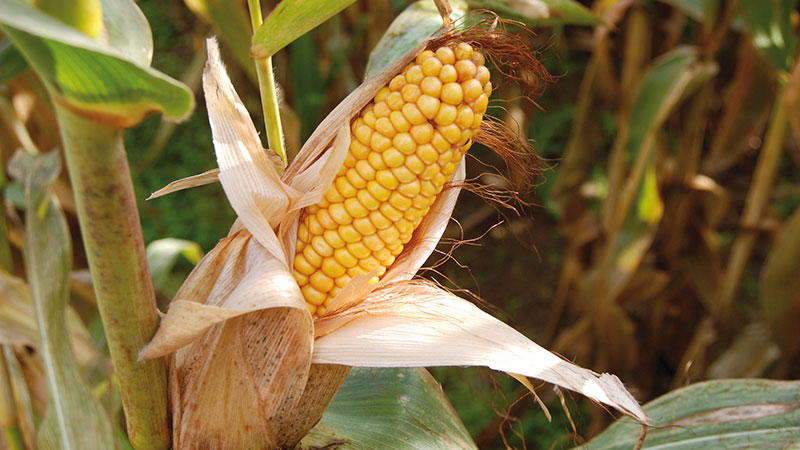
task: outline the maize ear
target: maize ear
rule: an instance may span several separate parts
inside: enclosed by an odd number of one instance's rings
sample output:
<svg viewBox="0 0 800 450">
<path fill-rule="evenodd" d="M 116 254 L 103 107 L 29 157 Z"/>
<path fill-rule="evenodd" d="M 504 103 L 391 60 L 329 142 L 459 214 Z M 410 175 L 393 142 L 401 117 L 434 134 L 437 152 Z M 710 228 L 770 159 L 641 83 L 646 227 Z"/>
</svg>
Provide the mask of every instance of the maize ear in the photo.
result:
<svg viewBox="0 0 800 450">
<path fill-rule="evenodd" d="M 377 282 L 400 254 L 472 142 L 472 137 L 481 124 L 492 88 L 484 57 L 464 42 L 423 52 L 376 94 L 374 98 L 351 123 L 351 143 L 344 163 L 321 201 L 305 209 L 300 216 L 293 272 L 312 315 L 322 314 L 329 303 L 355 275 L 377 271 L 371 282 Z"/>
</svg>

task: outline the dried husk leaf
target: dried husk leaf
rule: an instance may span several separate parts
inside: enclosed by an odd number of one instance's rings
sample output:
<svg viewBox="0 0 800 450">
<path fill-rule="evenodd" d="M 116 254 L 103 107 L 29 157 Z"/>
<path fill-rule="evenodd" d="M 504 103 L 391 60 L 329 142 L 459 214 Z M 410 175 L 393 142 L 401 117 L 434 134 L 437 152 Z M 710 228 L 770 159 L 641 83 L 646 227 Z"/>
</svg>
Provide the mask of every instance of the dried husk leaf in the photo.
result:
<svg viewBox="0 0 800 450">
<path fill-rule="evenodd" d="M 531 341 L 517 331 L 468 302 L 429 284 L 422 283 L 390 285 L 373 293 L 345 314 L 321 318 L 316 325 L 317 338 L 314 345 L 313 362 L 368 367 L 484 366 L 497 370 L 538 378 L 580 393 L 590 398 L 618 409 L 643 423 L 648 423 L 649 419 L 637 402 L 627 391 L 618 378 L 609 374 L 598 374 L 579 367 L 554 355 Z"/>
</svg>

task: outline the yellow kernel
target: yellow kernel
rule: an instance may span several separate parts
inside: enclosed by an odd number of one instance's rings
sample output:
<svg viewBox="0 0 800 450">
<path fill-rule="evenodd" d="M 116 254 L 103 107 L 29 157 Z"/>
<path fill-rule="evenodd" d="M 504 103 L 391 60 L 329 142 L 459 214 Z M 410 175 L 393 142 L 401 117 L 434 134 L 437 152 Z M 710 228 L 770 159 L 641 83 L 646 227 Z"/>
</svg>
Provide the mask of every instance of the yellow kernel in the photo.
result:
<svg viewBox="0 0 800 450">
<path fill-rule="evenodd" d="M 465 152 L 470 149 L 473 142 L 472 138 L 471 140 L 470 138 L 464 145 L 461 150 L 462 150 L 462 153 Z M 460 158 L 460 155 L 459 156 Z"/>
<path fill-rule="evenodd" d="M 440 47 L 435 51 L 435 55 L 437 59 L 439 59 L 442 64 L 453 64 L 455 60 L 455 54 L 451 48 L 447 47 Z"/>
<path fill-rule="evenodd" d="M 344 203 L 344 207 L 348 214 L 354 218 L 358 218 L 367 216 L 369 212 L 361 203 L 357 198 L 348 198 Z M 359 193 L 363 191 L 364 190 L 360 190 Z"/>
<path fill-rule="evenodd" d="M 375 121 L 376 121 L 376 117 L 373 111 L 371 110 L 363 113 L 362 117 L 363 121 L 363 123 L 370 127 L 374 127 Z"/>
<path fill-rule="evenodd" d="M 380 213 L 386 218 L 391 221 L 399 220 L 403 216 L 402 212 L 396 209 L 389 203 L 383 203 L 380 208 Z M 391 225 L 391 222 L 388 224 Z"/>
<path fill-rule="evenodd" d="M 439 73 L 441 69 L 443 64 L 439 59 L 435 58 L 429 58 L 421 63 L 421 68 L 424 75 L 429 76 L 436 77 Z"/>
<path fill-rule="evenodd" d="M 449 124 L 451 125 L 442 126 L 438 127 L 438 132 L 448 141 L 452 144 L 456 144 L 461 139 L 462 133 L 460 128 L 455 124 Z"/>
<path fill-rule="evenodd" d="M 433 201 L 433 198 L 419 196 L 414 198 L 412 207 L 417 209 L 422 210 L 431 205 Z M 437 192 L 440 192 L 443 186 L 439 186 L 437 189 Z"/>
<path fill-rule="evenodd" d="M 307 285 L 300 289 L 306 301 L 306 302 L 318 306 L 323 304 L 327 297 L 326 293 L 321 292 L 310 285 Z"/>
<path fill-rule="evenodd" d="M 348 152 L 345 159 L 343 163 L 344 166 L 348 168 L 354 167 L 356 160 L 353 156 L 353 155 Z"/>
<path fill-rule="evenodd" d="M 417 84 L 424 78 L 424 74 L 423 74 L 420 65 L 415 65 L 408 70 L 405 74 L 405 77 L 408 83 Z"/>
<path fill-rule="evenodd" d="M 425 165 L 419 157 L 416 154 L 407 156 L 406 161 L 406 166 L 409 170 L 417 175 L 421 173 L 425 170 Z"/>
<path fill-rule="evenodd" d="M 456 166 L 456 162 L 450 162 L 445 166 L 443 170 L 445 175 L 448 177 L 452 174 Z"/>
<path fill-rule="evenodd" d="M 397 257 L 403 250 L 403 246 L 401 245 L 396 248 L 389 249 L 392 255 L 392 256 Z M 411 233 L 408 233 L 408 235 L 405 235 L 401 234 L 400 240 L 402 241 L 409 242 Z"/>
<path fill-rule="evenodd" d="M 324 229 L 315 216 L 307 216 L 309 231 L 312 235 L 321 235 L 324 231 Z"/>
<path fill-rule="evenodd" d="M 436 149 L 432 145 L 428 144 L 424 144 L 418 146 L 416 154 L 425 164 L 431 164 L 435 163 L 438 159 L 439 155 Z"/>
<path fill-rule="evenodd" d="M 304 275 L 309 276 L 317 269 L 309 263 L 302 254 L 296 254 L 294 261 L 294 269 Z"/>
<path fill-rule="evenodd" d="M 371 152 L 367 159 L 368 163 L 374 168 L 372 169 L 378 170 L 387 168 L 382 158 L 381 153 L 377 152 Z"/>
<path fill-rule="evenodd" d="M 345 274 L 346 271 L 344 266 L 343 266 L 332 257 L 326 257 L 323 261 L 322 267 L 321 268 L 324 273 L 330 277 L 335 279 Z"/>
<path fill-rule="evenodd" d="M 444 84 L 442 91 L 441 98 L 443 102 L 453 105 L 457 105 L 461 103 L 463 99 L 463 92 L 460 84 L 453 82 Z"/>
<path fill-rule="evenodd" d="M 477 113 L 474 116 L 473 123 L 471 128 L 473 129 L 477 129 L 480 127 L 481 121 L 482 123 L 483 114 Z"/>
<path fill-rule="evenodd" d="M 377 120 L 375 126 L 376 131 L 377 131 L 384 136 L 391 139 L 396 133 L 396 131 L 388 117 L 384 117 Z"/>
<path fill-rule="evenodd" d="M 368 272 L 372 270 L 377 269 L 381 266 L 380 262 L 374 256 L 370 256 L 363 259 L 358 262 L 359 266 L 364 269 Z"/>
<path fill-rule="evenodd" d="M 392 173 L 395 177 L 401 183 L 407 183 L 417 179 L 417 176 L 410 170 L 406 166 L 403 166 L 391 169 Z"/>
<path fill-rule="evenodd" d="M 443 166 L 449 163 L 453 158 L 453 151 L 449 150 L 448 151 L 442 152 L 440 154 L 439 158 L 437 162 L 440 166 Z"/>
<path fill-rule="evenodd" d="M 344 176 L 346 172 L 347 168 L 346 166 L 341 166 L 339 170 L 337 172 L 337 176 Z"/>
<path fill-rule="evenodd" d="M 394 190 L 399 185 L 398 181 L 391 172 L 390 170 L 385 169 L 376 172 L 376 181 L 382 186 L 386 189 L 390 191 Z M 370 191 L 373 195 L 381 201 L 385 201 L 386 199 L 381 199 L 374 193 Z"/>
<path fill-rule="evenodd" d="M 403 211 L 412 205 L 412 200 L 409 198 L 403 195 L 398 192 L 396 192 L 391 195 L 389 200 L 389 204 L 401 211 Z"/>
<path fill-rule="evenodd" d="M 350 168 L 346 173 L 346 177 L 348 180 L 355 188 L 360 189 L 364 188 L 366 185 L 366 180 L 362 178 L 354 168 Z"/>
<path fill-rule="evenodd" d="M 408 234 L 412 233 L 414 231 L 415 225 L 410 221 L 404 218 L 398 221 L 395 225 L 401 235 Z"/>
<path fill-rule="evenodd" d="M 334 287 L 334 283 L 333 279 L 327 276 L 321 271 L 317 271 L 309 277 L 309 282 L 311 286 L 315 289 L 320 292 L 328 292 Z"/>
<path fill-rule="evenodd" d="M 389 87 L 391 91 L 399 91 L 406 83 L 404 76 L 400 75 L 398 75 L 393 78 L 389 84 Z"/>
<path fill-rule="evenodd" d="M 391 221 L 384 216 L 380 211 L 374 211 L 370 213 L 369 218 L 373 225 L 379 230 L 387 228 L 391 225 Z M 384 204 L 380 207 L 383 208 Z"/>
<path fill-rule="evenodd" d="M 473 62 L 468 60 L 461 60 L 456 62 L 454 67 L 455 67 L 458 77 L 458 81 L 462 82 L 469 79 L 473 79 L 477 72 L 477 68 Z"/>
<path fill-rule="evenodd" d="M 350 146 L 350 153 L 357 159 L 365 159 L 368 155 L 370 151 L 369 147 L 368 147 L 357 139 L 352 139 Z"/>
<path fill-rule="evenodd" d="M 434 76 L 428 76 L 421 81 L 420 88 L 423 93 L 437 98 L 441 95 L 442 83 L 440 79 Z"/>
<path fill-rule="evenodd" d="M 434 120 L 439 125 L 448 125 L 454 122 L 457 116 L 457 110 L 455 106 L 447 104 L 442 104 Z"/>
<path fill-rule="evenodd" d="M 388 267 L 393 263 L 395 259 L 390 250 L 388 249 L 383 249 L 380 251 L 375 253 L 375 257 L 379 260 L 384 267 Z"/>
<path fill-rule="evenodd" d="M 369 187 L 366 189 L 359 190 L 357 197 L 361 205 L 365 208 L 369 210 L 374 210 L 378 208 L 380 203 L 369 191 Z"/>
<path fill-rule="evenodd" d="M 488 97 L 491 95 L 492 91 L 492 86 L 491 82 L 487 82 L 483 87 L 483 91 L 486 96 Z"/>
<path fill-rule="evenodd" d="M 390 91 L 387 87 L 382 87 L 374 97 L 374 101 L 376 104 L 384 100 L 389 95 Z"/>
<path fill-rule="evenodd" d="M 387 149 L 391 144 L 390 138 L 380 133 L 373 133 L 370 141 L 370 145 L 374 151 L 381 152 Z"/>
<path fill-rule="evenodd" d="M 338 225 L 332 218 L 329 213 L 327 209 L 321 209 L 316 214 L 317 219 L 321 226 L 327 230 L 331 230 L 336 229 Z"/>
<path fill-rule="evenodd" d="M 473 50 L 472 46 L 465 42 L 460 42 L 454 50 L 455 57 L 460 60 L 468 60 L 472 58 L 473 54 Z"/>
<path fill-rule="evenodd" d="M 416 149 L 416 143 L 412 137 L 409 133 L 399 133 L 394 137 L 392 142 L 395 149 L 402 153 L 406 155 L 410 155 L 415 153 Z M 384 160 L 385 160 L 388 149 L 384 154 Z M 387 161 L 387 165 L 391 166 Z"/>
<path fill-rule="evenodd" d="M 463 130 L 461 134 L 461 138 L 459 140 L 456 144 L 458 148 L 463 148 L 464 145 L 471 139 L 472 135 L 472 134 L 471 130 L 467 129 L 468 130 Z"/>
<path fill-rule="evenodd" d="M 340 236 L 345 242 L 349 244 L 355 242 L 361 241 L 362 236 L 355 228 L 353 225 L 349 225 L 344 225 L 340 227 L 338 231 Z"/>
<path fill-rule="evenodd" d="M 448 64 L 448 65 L 443 66 L 440 72 L 438 77 L 442 83 L 446 83 L 453 82 L 457 81 L 458 77 L 457 71 L 453 65 Z"/>
<path fill-rule="evenodd" d="M 316 313 L 318 308 L 310 303 L 306 302 L 306 306 L 312 316 L 317 314 Z M 318 309 L 322 309 L 324 308 L 320 308 Z"/>
<path fill-rule="evenodd" d="M 306 219 L 300 222 L 298 228 L 298 240 L 300 241 L 307 242 L 310 238 L 309 230 L 307 224 L 306 226 L 307 217 Z"/>
<path fill-rule="evenodd" d="M 435 186 L 429 181 L 423 181 L 421 184 L 420 193 L 422 196 L 429 197 L 433 197 L 438 194 Z"/>
<path fill-rule="evenodd" d="M 345 267 L 349 268 L 357 266 L 358 260 L 344 248 L 338 249 L 334 252 L 334 257 L 336 261 Z"/>
<path fill-rule="evenodd" d="M 356 267 L 350 268 L 347 269 L 347 276 L 352 277 L 354 277 L 361 274 L 366 274 L 368 271 L 357 265 Z"/>
<path fill-rule="evenodd" d="M 475 77 L 482 86 L 490 80 L 490 73 L 488 69 L 483 65 L 478 65 L 476 71 Z"/>
<path fill-rule="evenodd" d="M 409 208 L 405 213 L 405 218 L 410 221 L 414 223 L 417 223 L 421 221 L 422 215 L 422 211 L 416 208 Z"/>
<path fill-rule="evenodd" d="M 367 236 L 375 233 L 377 230 L 372 223 L 368 217 L 363 217 L 365 218 L 360 218 L 354 219 L 353 225 L 356 230 L 363 236 Z"/>
<path fill-rule="evenodd" d="M 405 119 L 406 119 L 412 124 L 416 125 L 421 124 L 426 122 L 426 118 L 415 104 L 408 103 L 402 107 L 402 113 Z"/>
<path fill-rule="evenodd" d="M 435 55 L 434 54 L 433 51 L 429 50 L 425 50 L 416 57 L 416 63 L 419 64 L 423 64 L 424 61 Z"/>
<path fill-rule="evenodd" d="M 383 162 L 384 161 L 388 167 L 398 167 L 403 165 L 405 161 L 405 156 L 399 151 L 396 148 L 392 147 L 382 153 Z M 380 182 L 382 181 L 378 178 L 378 174 L 383 171 L 376 172 L 376 178 Z"/>
<path fill-rule="evenodd" d="M 371 252 L 361 241 L 349 244 L 347 246 L 348 251 L 354 256 L 359 259 L 367 258 L 371 253 Z"/>
<path fill-rule="evenodd" d="M 432 125 L 428 123 L 422 123 L 424 124 L 414 125 L 409 131 L 409 133 L 413 139 L 417 144 L 425 144 L 429 142 L 433 137 L 434 130 Z"/>
<path fill-rule="evenodd" d="M 388 117 L 392 110 L 384 101 L 375 104 L 373 109 L 374 113 L 377 118 Z"/>
<path fill-rule="evenodd" d="M 306 260 L 312 265 L 317 267 L 321 264 L 323 256 L 314 250 L 314 248 L 310 245 L 303 247 L 302 253 Z"/>
<path fill-rule="evenodd" d="M 418 99 L 421 94 L 420 87 L 416 84 L 408 84 L 404 86 L 401 92 L 402 94 L 402 99 L 404 102 L 414 103 Z M 401 103 L 397 109 L 401 109 L 403 105 Z"/>
<path fill-rule="evenodd" d="M 378 251 L 384 247 L 385 243 L 379 238 L 377 234 L 366 236 L 362 239 L 362 243 L 368 248 L 372 251 Z"/>
<path fill-rule="evenodd" d="M 293 275 L 298 285 L 301 286 L 308 284 L 309 280 L 308 276 L 304 275 L 299 272 L 295 271 L 293 271 Z"/>
<path fill-rule="evenodd" d="M 462 88 L 465 102 L 471 102 L 477 99 L 480 95 L 484 93 L 483 88 L 478 80 L 473 78 L 465 81 L 461 84 Z"/>
<path fill-rule="evenodd" d="M 421 182 L 417 179 L 413 179 L 415 180 L 409 182 L 405 182 L 398 187 L 398 191 L 402 194 L 407 197 L 412 198 L 416 196 L 420 193 L 421 189 Z"/>
<path fill-rule="evenodd" d="M 434 178 L 439 172 L 440 170 L 438 166 L 436 165 L 430 165 L 420 177 L 423 180 L 430 180 Z M 438 158 L 438 152 L 437 154 L 437 160 Z"/>
<path fill-rule="evenodd" d="M 477 112 L 481 114 L 485 113 L 488 106 L 488 98 L 485 94 L 481 94 L 475 103 L 475 108 Z"/>
<path fill-rule="evenodd" d="M 359 127 L 363 124 L 363 119 L 359 118 L 358 118 L 351 123 L 351 132 L 355 133 Z M 364 109 L 364 111 L 371 110 L 369 106 Z"/>
<path fill-rule="evenodd" d="M 451 146 L 450 142 L 444 137 L 440 128 L 434 135 L 431 141 L 431 143 L 437 151 L 437 153 L 449 150 Z M 459 138 L 460 136 L 460 128 L 459 130 Z M 438 160 L 438 154 L 437 157 Z"/>
<path fill-rule="evenodd" d="M 369 145 L 370 139 L 372 135 L 372 130 L 368 125 L 362 124 L 356 129 L 354 133 L 357 139 L 361 143 L 365 145 Z"/>
<path fill-rule="evenodd" d="M 332 248 L 336 249 L 344 247 L 346 243 L 341 237 L 338 232 L 338 230 L 326 230 L 323 234 L 324 239 Z"/>
<path fill-rule="evenodd" d="M 401 111 L 394 111 L 390 114 L 389 119 L 394 129 L 401 133 L 406 132 L 411 128 L 411 124 L 404 116 Z"/>
<path fill-rule="evenodd" d="M 467 129 L 471 127 L 473 123 L 474 119 L 474 114 L 471 108 L 467 105 L 462 105 L 458 110 L 457 116 L 455 122 L 459 127 L 463 129 Z"/>
<path fill-rule="evenodd" d="M 443 186 L 447 179 L 445 175 L 440 172 L 432 179 L 433 183 L 439 186 Z"/>
<path fill-rule="evenodd" d="M 472 61 L 477 65 L 482 67 L 485 63 L 485 58 L 482 53 L 478 52 L 474 52 L 472 57 Z"/>
<path fill-rule="evenodd" d="M 358 173 L 363 179 L 368 181 L 374 179 L 375 175 L 375 169 L 365 160 L 360 160 L 355 164 L 355 169 Z M 344 201 L 343 197 L 341 201 Z"/>
<path fill-rule="evenodd" d="M 392 226 L 378 232 L 378 236 L 382 238 L 387 244 L 389 243 L 396 242 L 399 238 L 400 234 L 396 227 Z"/>
<path fill-rule="evenodd" d="M 439 108 L 440 103 L 439 99 L 425 94 L 422 94 L 417 100 L 416 104 L 422 114 L 428 119 L 434 118 Z"/>
<path fill-rule="evenodd" d="M 356 195 L 357 191 L 349 182 L 345 177 L 339 177 L 336 179 L 335 184 L 337 192 L 344 198 L 348 198 L 352 197 Z M 325 226 L 324 222 L 322 226 Z"/>
<path fill-rule="evenodd" d="M 391 192 L 381 185 L 376 179 L 367 183 L 367 189 L 368 193 L 372 195 L 378 202 L 382 202 L 387 200 Z"/>
<path fill-rule="evenodd" d="M 347 274 L 344 275 L 340 277 L 339 277 L 334 280 L 336 286 L 340 288 L 344 288 L 350 282 L 352 278 Z M 333 289 L 331 293 L 333 296 Z"/>
<path fill-rule="evenodd" d="M 395 110 L 400 110 L 405 102 L 404 103 L 403 96 L 398 92 L 393 92 L 387 97 L 386 102 L 390 109 Z M 405 91 L 405 86 L 402 90 Z M 408 86 L 414 86 L 412 85 L 405 85 Z"/>
</svg>

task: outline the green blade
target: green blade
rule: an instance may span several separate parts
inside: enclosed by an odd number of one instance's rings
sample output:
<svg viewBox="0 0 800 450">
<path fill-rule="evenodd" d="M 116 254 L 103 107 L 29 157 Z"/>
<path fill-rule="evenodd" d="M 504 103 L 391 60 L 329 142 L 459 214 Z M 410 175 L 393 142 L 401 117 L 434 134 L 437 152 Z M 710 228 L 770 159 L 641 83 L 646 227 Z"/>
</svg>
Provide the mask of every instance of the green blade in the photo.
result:
<svg viewBox="0 0 800 450">
<path fill-rule="evenodd" d="M 749 32 L 752 36 L 754 44 L 764 53 L 769 61 L 779 69 L 789 71 L 793 64 L 797 41 L 791 22 L 791 14 L 797 5 L 797 0 L 763 0 L 761 1 L 743 1 L 739 2 L 741 13 L 744 18 Z"/>
<path fill-rule="evenodd" d="M 579 25 L 594 26 L 603 22 L 591 10 L 574 0 L 467 0 L 471 9 L 486 9 L 495 11 L 502 16 L 520 20 L 530 27 L 539 27 L 569 25 Z"/>
<path fill-rule="evenodd" d="M 694 384 L 671 392 L 648 403 L 644 408 L 656 424 L 648 432 L 642 449 L 701 450 L 721 448 L 728 449 L 776 449 L 793 448 L 800 440 L 800 405 L 798 401 L 800 382 L 751 379 L 735 380 L 718 380 Z M 633 449 L 642 427 L 630 419 L 624 418 L 619 420 L 581 448 L 594 450 Z"/>
<path fill-rule="evenodd" d="M 8 39 L 4 39 L 0 44 L 0 84 L 4 84 L 14 78 L 25 70 L 28 66 L 27 62 L 19 51 Z"/>
<path fill-rule="evenodd" d="M 442 392 L 438 382 L 424 369 L 388 368 L 384 369 L 364 368 L 353 368 L 348 377 L 321 420 L 300 443 L 303 448 L 339 443 L 338 449 L 370 449 L 381 448 L 394 450 L 407 449 L 472 449 L 477 448 Z"/>
<path fill-rule="evenodd" d="M 10 164 L 10 172 L 24 184 L 26 201 L 24 259 L 34 305 L 36 319 L 41 339 L 41 353 L 44 363 L 50 404 L 38 433 L 38 447 L 44 449 L 115 448 L 115 440 L 107 414 L 92 395 L 81 378 L 71 348 L 66 325 L 65 310 L 68 298 L 68 276 L 71 258 L 70 240 L 65 217 L 51 197 L 50 188 L 60 169 L 60 160 L 57 150 L 38 158 L 20 151 Z"/>
<path fill-rule="evenodd" d="M 10 0 L 0 0 L 0 27 L 11 39 L 46 84 L 57 101 L 83 114 L 120 127 L 134 126 L 149 112 L 163 112 L 167 118 L 178 120 L 186 117 L 194 107 L 194 97 L 186 86 L 147 66 L 152 53 L 152 42 L 143 17 L 133 13 L 135 7 L 106 12 L 109 45 L 105 45 L 37 10 Z"/>
<path fill-rule="evenodd" d="M 356 0 L 285 0 L 280 2 L 266 18 L 256 31 L 252 39 L 251 55 L 255 58 L 265 58 L 271 56 L 296 39 L 317 26 L 354 2 Z"/>
<path fill-rule="evenodd" d="M 442 18 L 432 0 L 421 0 L 410 5 L 401 12 L 394 20 L 370 54 L 365 73 L 365 79 L 369 78 L 377 73 L 390 63 L 410 50 L 437 31 L 442 25 Z M 466 15 L 466 5 L 462 2 L 453 2 L 453 8 L 454 18 Z"/>
</svg>

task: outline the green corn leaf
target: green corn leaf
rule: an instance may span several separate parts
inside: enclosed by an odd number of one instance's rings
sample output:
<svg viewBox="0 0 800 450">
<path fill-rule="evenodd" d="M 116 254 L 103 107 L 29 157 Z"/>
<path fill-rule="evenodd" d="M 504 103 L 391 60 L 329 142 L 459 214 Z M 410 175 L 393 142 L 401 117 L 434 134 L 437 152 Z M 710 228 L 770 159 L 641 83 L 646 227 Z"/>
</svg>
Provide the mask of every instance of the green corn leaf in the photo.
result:
<svg viewBox="0 0 800 450">
<path fill-rule="evenodd" d="M 161 291 L 166 285 L 173 268 L 177 262 L 179 257 L 182 256 L 189 260 L 192 264 L 197 264 L 203 255 L 200 245 L 195 242 L 186 240 L 171 238 L 165 238 L 156 240 L 147 245 L 146 252 L 148 264 L 155 289 Z"/>
<path fill-rule="evenodd" d="M 66 326 L 65 311 L 68 298 L 68 276 L 71 258 L 70 240 L 65 217 L 51 197 L 50 188 L 60 169 L 59 153 L 54 151 L 38 158 L 21 152 L 11 161 L 9 172 L 24 183 L 26 201 L 24 257 L 39 333 L 49 396 L 48 408 L 37 436 L 38 447 L 42 449 L 61 449 L 114 448 L 116 442 L 108 416 L 83 382 L 73 355 Z"/>
<path fill-rule="evenodd" d="M 409 449 L 472 449 L 477 448 L 441 390 L 440 386 L 425 369 L 400 369 L 353 368 L 348 377 L 321 420 L 301 442 L 301 448 L 322 447 L 331 444 L 340 444 L 336 448 L 344 450 L 384 448 L 394 450 Z"/>
<path fill-rule="evenodd" d="M 29 66 L 22 55 L 11 42 L 10 40 L 4 39 L 0 44 L 0 84 L 4 84 L 14 78 L 25 70 Z"/>
<path fill-rule="evenodd" d="M 442 18 L 432 0 L 422 0 L 411 4 L 395 18 L 380 40 L 370 54 L 365 73 L 365 79 L 373 76 L 393 61 L 406 53 L 422 41 L 430 36 L 442 26 Z M 453 2 L 453 19 L 462 16 L 467 12 L 466 3 L 460 2 Z"/>
<path fill-rule="evenodd" d="M 56 101 L 82 114 L 119 127 L 128 127 L 136 124 L 149 112 L 163 112 L 167 118 L 178 120 L 186 117 L 194 107 L 194 97 L 186 86 L 149 67 L 152 50 L 152 39 L 146 21 L 136 6 L 129 0 L 109 1 L 103 12 L 108 39 L 106 45 L 33 8 L 11 0 L 0 0 L 0 26 L 41 77 Z"/>
<path fill-rule="evenodd" d="M 520 20 L 530 27 L 538 27 L 568 25 L 579 25 L 594 26 L 603 22 L 591 10 L 574 0 L 467 0 L 471 9 L 487 9 L 496 12 L 502 16 Z"/>
<path fill-rule="evenodd" d="M 694 384 L 671 392 L 648 403 L 643 407 L 656 424 L 648 432 L 642 449 L 743 449 L 776 449 L 793 448 L 800 440 L 800 404 L 798 400 L 800 382 L 751 379 L 717 380 Z M 616 422 L 602 433 L 580 448 L 590 450 L 618 450 L 634 448 L 642 426 L 625 417 Z"/>
<path fill-rule="evenodd" d="M 255 58 L 268 58 L 296 39 L 317 26 L 354 2 L 356 0 L 285 0 L 280 2 L 266 18 L 256 31 L 252 40 L 251 55 Z"/>
<path fill-rule="evenodd" d="M 783 230 L 768 256 L 760 279 L 759 294 L 763 308 L 765 318 L 769 326 L 773 340 L 779 345 L 788 358 L 800 356 L 800 335 L 797 331 L 797 325 L 800 320 L 800 257 L 800 209 L 797 209 L 786 223 Z"/>
<path fill-rule="evenodd" d="M 763 52 L 771 63 L 779 69 L 789 71 L 794 63 L 794 56 L 797 45 L 797 38 L 794 33 L 790 18 L 797 5 L 797 0 L 769 0 L 751 1 L 740 1 L 739 5 L 749 32 L 752 36 L 754 44 Z"/>
</svg>

